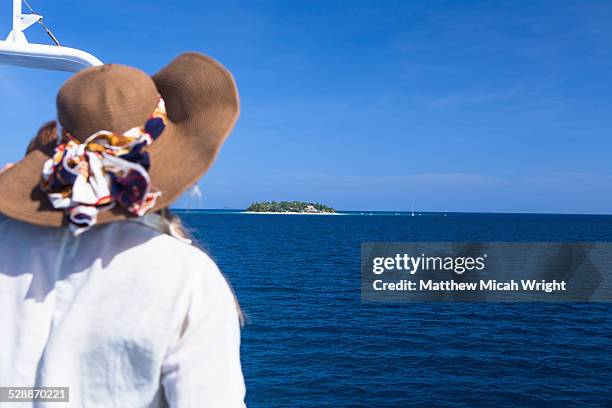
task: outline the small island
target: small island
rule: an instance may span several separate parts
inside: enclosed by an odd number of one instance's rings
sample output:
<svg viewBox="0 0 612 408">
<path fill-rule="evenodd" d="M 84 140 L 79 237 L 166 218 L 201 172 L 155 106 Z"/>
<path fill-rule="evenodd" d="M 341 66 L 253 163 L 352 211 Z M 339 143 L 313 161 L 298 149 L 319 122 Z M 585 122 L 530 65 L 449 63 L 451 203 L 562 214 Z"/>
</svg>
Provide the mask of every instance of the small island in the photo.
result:
<svg viewBox="0 0 612 408">
<path fill-rule="evenodd" d="M 296 201 L 282 201 L 278 202 L 274 201 L 268 202 L 256 202 L 250 205 L 246 210 L 247 213 L 273 213 L 296 214 L 336 214 L 336 211 L 332 208 L 319 203 L 312 203 Z"/>
</svg>

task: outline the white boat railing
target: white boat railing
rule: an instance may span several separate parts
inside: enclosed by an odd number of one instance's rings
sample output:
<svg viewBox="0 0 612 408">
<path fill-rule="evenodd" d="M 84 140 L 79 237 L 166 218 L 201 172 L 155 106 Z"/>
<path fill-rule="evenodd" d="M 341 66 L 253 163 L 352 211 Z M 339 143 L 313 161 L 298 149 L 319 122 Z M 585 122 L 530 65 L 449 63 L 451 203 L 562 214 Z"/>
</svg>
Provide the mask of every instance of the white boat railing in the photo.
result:
<svg viewBox="0 0 612 408">
<path fill-rule="evenodd" d="M 12 30 L 4 41 L 0 41 L 0 64 L 21 66 L 26 67 L 75 72 L 88 67 L 102 65 L 101 61 L 94 56 L 84 51 L 72 48 L 55 45 L 33 44 L 29 43 L 23 31 L 35 23 L 41 21 L 42 17 L 36 14 L 22 14 L 22 0 L 12 0 L 13 6 L 13 13 Z"/>
</svg>

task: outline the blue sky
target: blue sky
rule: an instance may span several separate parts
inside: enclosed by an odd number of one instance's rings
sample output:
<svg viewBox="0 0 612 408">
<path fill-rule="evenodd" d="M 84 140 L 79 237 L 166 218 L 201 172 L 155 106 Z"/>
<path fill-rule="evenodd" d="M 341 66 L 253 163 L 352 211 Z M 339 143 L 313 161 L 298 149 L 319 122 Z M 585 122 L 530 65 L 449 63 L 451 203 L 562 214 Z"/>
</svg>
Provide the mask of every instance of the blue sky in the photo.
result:
<svg viewBox="0 0 612 408">
<path fill-rule="evenodd" d="M 612 213 L 612 22 L 612 2 L 567 1 L 301 1 L 111 1 L 97 2 L 32 0 L 33 4 L 63 44 L 91 52 L 104 61 L 126 63 L 153 73 L 182 51 L 197 50 L 217 58 L 235 74 L 241 96 L 243 114 L 214 167 L 199 183 L 202 195 L 186 194 L 176 205 L 180 207 L 243 208 L 253 201 L 273 199 L 319 201 L 340 209 L 407 210 L 413 202 L 417 210 L 450 211 Z M 55 117 L 55 93 L 70 74 L 0 66 L 0 115 L 4 128 L 0 152 L 0 162 L 19 160 L 30 138 L 42 122 Z M 0 30 L 10 31 L 10 7 L 6 3 L 0 11 Z M 25 31 L 30 41 L 49 42 L 40 28 L 36 25 Z"/>
</svg>

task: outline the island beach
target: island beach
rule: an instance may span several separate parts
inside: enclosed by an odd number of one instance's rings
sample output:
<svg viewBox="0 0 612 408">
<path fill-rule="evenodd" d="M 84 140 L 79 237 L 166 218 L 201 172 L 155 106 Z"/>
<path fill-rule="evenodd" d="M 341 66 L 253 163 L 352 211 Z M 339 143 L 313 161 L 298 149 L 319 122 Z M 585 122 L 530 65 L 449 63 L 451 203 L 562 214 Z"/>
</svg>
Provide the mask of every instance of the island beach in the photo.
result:
<svg viewBox="0 0 612 408">
<path fill-rule="evenodd" d="M 296 201 L 281 201 L 279 202 L 273 201 L 267 202 L 256 202 L 251 204 L 243 213 L 256 214 L 287 214 L 300 215 L 304 214 L 315 215 L 337 215 L 336 210 L 328 206 L 319 203 L 315 203 Z"/>
<path fill-rule="evenodd" d="M 345 214 L 336 212 L 332 213 L 326 212 L 319 212 L 315 213 L 309 212 L 285 212 L 263 211 L 242 211 L 241 214 L 254 214 L 277 215 L 347 215 Z"/>
</svg>

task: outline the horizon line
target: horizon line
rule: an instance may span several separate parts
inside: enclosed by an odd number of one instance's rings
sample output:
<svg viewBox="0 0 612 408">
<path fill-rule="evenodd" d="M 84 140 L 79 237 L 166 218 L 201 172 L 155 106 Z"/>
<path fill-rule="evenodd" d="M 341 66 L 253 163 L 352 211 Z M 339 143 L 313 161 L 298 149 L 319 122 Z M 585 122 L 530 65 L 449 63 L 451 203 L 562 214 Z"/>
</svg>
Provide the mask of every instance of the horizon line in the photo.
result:
<svg viewBox="0 0 612 408">
<path fill-rule="evenodd" d="M 598 216 L 612 216 L 612 213 L 575 213 L 553 212 L 510 212 L 488 211 L 414 211 L 414 214 L 480 214 L 503 215 L 565 215 Z M 171 208 L 172 211 L 235 211 L 243 212 L 246 210 L 242 208 Z M 413 210 L 334 210 L 339 213 L 346 212 L 383 213 L 405 213 L 412 214 Z"/>
</svg>

